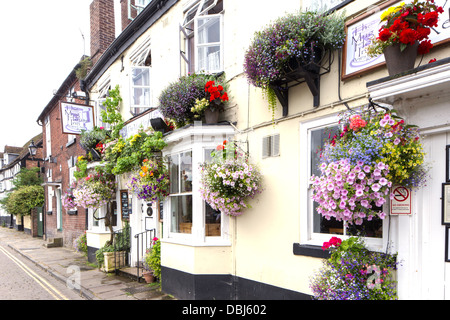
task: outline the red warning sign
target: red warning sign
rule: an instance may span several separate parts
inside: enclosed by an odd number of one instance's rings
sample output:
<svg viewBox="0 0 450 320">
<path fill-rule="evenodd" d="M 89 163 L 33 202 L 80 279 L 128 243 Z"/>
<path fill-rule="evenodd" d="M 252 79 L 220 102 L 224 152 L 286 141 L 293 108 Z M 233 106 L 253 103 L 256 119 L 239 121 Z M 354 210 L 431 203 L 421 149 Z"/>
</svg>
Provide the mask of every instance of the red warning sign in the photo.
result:
<svg viewBox="0 0 450 320">
<path fill-rule="evenodd" d="M 394 186 L 393 193 L 393 198 L 391 201 L 391 213 L 392 215 L 403 214 L 411 214 L 411 193 L 410 189 L 402 186 Z"/>
</svg>

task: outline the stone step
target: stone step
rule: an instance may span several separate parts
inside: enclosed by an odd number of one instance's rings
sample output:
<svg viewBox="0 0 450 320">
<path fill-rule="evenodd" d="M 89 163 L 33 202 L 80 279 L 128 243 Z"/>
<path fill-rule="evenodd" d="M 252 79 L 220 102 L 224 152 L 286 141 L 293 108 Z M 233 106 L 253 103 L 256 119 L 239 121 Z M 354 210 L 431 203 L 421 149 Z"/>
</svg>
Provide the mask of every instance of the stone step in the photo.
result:
<svg viewBox="0 0 450 320">
<path fill-rule="evenodd" d="M 63 246 L 63 238 L 49 238 L 46 243 L 43 244 L 46 248 L 61 247 Z"/>
</svg>

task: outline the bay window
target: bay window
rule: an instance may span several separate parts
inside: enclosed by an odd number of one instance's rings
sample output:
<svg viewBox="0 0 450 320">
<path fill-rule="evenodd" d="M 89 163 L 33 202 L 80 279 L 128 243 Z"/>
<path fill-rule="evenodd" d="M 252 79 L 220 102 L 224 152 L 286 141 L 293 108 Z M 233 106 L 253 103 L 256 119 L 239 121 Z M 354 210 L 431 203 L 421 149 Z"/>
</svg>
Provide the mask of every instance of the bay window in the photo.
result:
<svg viewBox="0 0 450 320">
<path fill-rule="evenodd" d="M 164 202 L 164 221 L 169 222 L 164 227 L 164 240 L 182 244 L 197 245 L 229 245 L 228 232 L 230 218 L 222 216 L 220 212 L 212 209 L 200 196 L 200 163 L 211 161 L 211 152 L 224 140 L 228 140 L 230 135 L 234 133 L 233 127 L 226 125 L 219 125 L 214 128 L 194 125 L 183 129 L 171 132 L 166 138 L 168 145 L 163 152 L 168 162 L 170 178 L 170 194 Z"/>
</svg>

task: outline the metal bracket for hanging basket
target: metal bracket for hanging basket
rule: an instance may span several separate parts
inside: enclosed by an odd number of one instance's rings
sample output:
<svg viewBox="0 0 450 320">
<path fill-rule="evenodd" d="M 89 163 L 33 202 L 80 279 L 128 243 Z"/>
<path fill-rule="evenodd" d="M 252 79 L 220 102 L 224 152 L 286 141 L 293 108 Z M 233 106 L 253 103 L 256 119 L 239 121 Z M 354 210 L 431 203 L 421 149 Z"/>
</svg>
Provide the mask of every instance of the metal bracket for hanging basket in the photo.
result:
<svg viewBox="0 0 450 320">
<path fill-rule="evenodd" d="M 288 98 L 289 89 L 292 87 L 300 84 L 306 82 L 310 91 L 313 96 L 313 105 L 316 109 L 320 104 L 320 79 L 321 75 L 329 73 L 332 62 L 332 57 L 331 52 L 328 52 L 328 63 L 325 68 L 321 63 L 311 63 L 304 65 L 300 63 L 295 68 L 291 68 L 288 72 L 286 72 L 280 80 L 273 81 L 269 86 L 274 92 L 282 106 L 283 112 L 283 117 L 287 117 L 289 109 Z"/>
</svg>

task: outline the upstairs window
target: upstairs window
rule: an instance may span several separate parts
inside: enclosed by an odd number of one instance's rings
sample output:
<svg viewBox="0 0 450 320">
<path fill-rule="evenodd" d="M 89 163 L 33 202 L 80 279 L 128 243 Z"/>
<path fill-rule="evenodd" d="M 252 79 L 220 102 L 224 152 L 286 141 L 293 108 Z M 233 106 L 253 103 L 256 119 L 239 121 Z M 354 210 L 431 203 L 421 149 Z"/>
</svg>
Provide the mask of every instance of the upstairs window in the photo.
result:
<svg viewBox="0 0 450 320">
<path fill-rule="evenodd" d="M 130 54 L 130 58 L 132 67 L 131 70 L 131 108 L 130 112 L 134 115 L 140 114 L 151 107 L 151 94 L 150 77 L 151 61 L 150 38 L 148 38 Z"/>
<path fill-rule="evenodd" d="M 180 46 L 181 56 L 186 65 L 186 72 L 197 72 L 204 71 L 208 73 L 214 73 L 223 71 L 223 16 L 221 13 L 223 9 L 223 2 L 220 0 L 198 0 L 192 2 L 186 7 L 184 15 L 184 20 L 180 28 L 182 35 L 183 42 Z"/>
<path fill-rule="evenodd" d="M 152 0 L 135 0 L 133 5 L 132 0 L 128 0 L 128 19 L 132 20 L 144 10 L 145 8 Z"/>
</svg>

